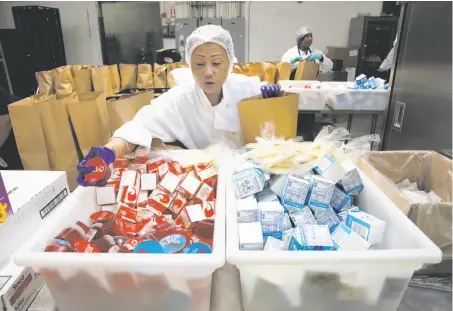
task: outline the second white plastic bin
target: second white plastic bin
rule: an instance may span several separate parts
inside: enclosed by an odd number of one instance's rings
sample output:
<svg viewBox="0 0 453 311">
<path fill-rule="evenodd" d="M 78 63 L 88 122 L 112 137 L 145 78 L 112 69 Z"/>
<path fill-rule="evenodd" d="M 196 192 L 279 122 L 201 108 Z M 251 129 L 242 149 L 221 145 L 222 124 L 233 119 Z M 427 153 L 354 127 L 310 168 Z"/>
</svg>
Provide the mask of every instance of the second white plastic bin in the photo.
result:
<svg viewBox="0 0 453 311">
<path fill-rule="evenodd" d="M 227 261 L 239 269 L 242 288 L 243 307 L 245 311 L 314 310 L 359 311 L 396 311 L 413 273 L 427 263 L 438 263 L 441 259 L 441 252 L 392 202 L 372 181 L 359 171 L 365 187 L 358 199 L 358 207 L 387 222 L 387 228 L 384 241 L 376 250 L 362 251 L 277 251 L 272 252 L 239 250 L 236 209 L 236 200 L 231 180 L 227 180 Z"/>
</svg>

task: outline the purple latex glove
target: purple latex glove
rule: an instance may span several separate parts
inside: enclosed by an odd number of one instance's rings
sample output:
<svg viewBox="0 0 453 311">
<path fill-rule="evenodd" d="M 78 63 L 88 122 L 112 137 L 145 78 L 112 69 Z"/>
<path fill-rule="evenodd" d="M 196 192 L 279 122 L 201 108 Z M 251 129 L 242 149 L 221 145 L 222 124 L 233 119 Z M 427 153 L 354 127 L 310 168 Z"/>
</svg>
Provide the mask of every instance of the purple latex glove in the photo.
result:
<svg viewBox="0 0 453 311">
<path fill-rule="evenodd" d="M 269 89 L 267 85 L 265 85 L 261 87 L 261 93 L 263 98 L 265 99 L 269 98 Z"/>
<path fill-rule="evenodd" d="M 103 159 L 107 166 L 111 164 L 115 159 L 115 153 L 110 149 L 104 146 L 93 146 L 85 158 L 84 157 L 77 166 L 77 170 L 79 173 L 77 180 L 78 184 L 85 187 L 91 185 L 87 183 L 86 178 L 85 180 L 84 175 L 94 170 L 96 168 L 92 166 L 87 166 L 86 163 L 90 158 L 98 157 Z M 106 185 L 107 181 L 105 180 L 100 180 L 95 186 L 101 187 Z"/>
</svg>

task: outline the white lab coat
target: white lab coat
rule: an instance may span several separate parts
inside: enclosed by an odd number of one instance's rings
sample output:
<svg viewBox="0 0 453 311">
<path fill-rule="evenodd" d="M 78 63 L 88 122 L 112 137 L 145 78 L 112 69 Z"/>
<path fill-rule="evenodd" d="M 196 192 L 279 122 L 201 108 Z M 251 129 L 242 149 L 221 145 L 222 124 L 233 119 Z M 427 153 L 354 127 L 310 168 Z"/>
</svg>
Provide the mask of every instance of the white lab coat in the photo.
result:
<svg viewBox="0 0 453 311">
<path fill-rule="evenodd" d="M 394 53 L 394 47 L 392 47 L 392 48 L 385 59 L 384 60 L 380 66 L 379 70 L 380 69 L 383 71 L 387 71 L 391 69 L 393 61 Z"/>
<path fill-rule="evenodd" d="M 237 148 L 242 141 L 241 131 L 237 107 L 237 103 L 242 99 L 259 94 L 262 83 L 258 77 L 248 77 L 237 74 L 230 74 L 223 86 L 223 99 L 219 104 L 213 107 L 200 87 L 194 82 L 177 86 L 152 101 L 152 104 L 142 108 L 131 121 L 127 122 L 114 133 L 113 137 L 121 138 L 140 147 L 135 154 L 140 155 L 149 152 L 153 138 L 158 138 L 165 142 L 179 141 L 190 149 L 201 149 L 213 144 L 222 142 L 231 143 Z"/>
<path fill-rule="evenodd" d="M 320 53 L 324 56 L 324 60 L 320 65 L 320 71 L 322 72 L 326 72 L 330 71 L 333 67 L 333 62 L 321 52 L 318 50 L 311 49 L 310 48 L 311 52 L 306 53 L 302 50 L 298 51 L 298 47 L 294 45 L 294 47 L 288 50 L 282 57 L 282 62 L 285 62 L 290 63 L 291 60 L 296 57 L 299 56 L 305 57 L 308 56 L 312 53 Z M 297 63 L 292 64 L 292 69 L 296 69 L 298 65 L 298 61 Z"/>
</svg>

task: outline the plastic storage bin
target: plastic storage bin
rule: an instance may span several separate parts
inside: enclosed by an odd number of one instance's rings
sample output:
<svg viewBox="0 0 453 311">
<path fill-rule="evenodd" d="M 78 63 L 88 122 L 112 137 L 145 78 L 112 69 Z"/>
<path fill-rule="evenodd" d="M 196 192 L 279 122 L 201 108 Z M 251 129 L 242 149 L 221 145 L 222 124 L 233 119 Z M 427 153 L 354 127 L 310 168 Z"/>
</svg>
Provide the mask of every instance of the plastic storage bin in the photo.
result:
<svg viewBox="0 0 453 311">
<path fill-rule="evenodd" d="M 321 85 L 321 91 L 326 98 L 326 104 L 330 106 L 332 109 L 339 110 L 370 110 L 381 111 L 385 110 L 389 101 L 389 90 L 380 89 L 372 90 L 350 89 L 354 86 L 354 82 L 323 82 Z"/>
<path fill-rule="evenodd" d="M 303 88 L 307 85 L 313 87 L 317 86 L 319 87 L 323 84 L 319 81 L 287 80 L 283 80 L 278 82 L 282 89 L 287 92 L 299 94 L 299 102 L 298 109 L 306 111 L 307 110 L 322 110 L 326 109 L 327 102 L 328 98 L 325 92 L 323 92 L 318 88 L 310 88 L 312 89 Z"/>
<path fill-rule="evenodd" d="M 363 172 L 359 171 L 365 187 L 358 199 L 358 207 L 386 221 L 387 227 L 384 241 L 377 250 L 361 251 L 313 251 L 289 252 L 239 251 L 238 243 L 237 218 L 235 208 L 236 201 L 231 181 L 227 181 L 227 261 L 239 269 L 242 288 L 243 306 L 245 311 L 313 310 L 358 311 L 370 310 L 381 311 L 396 311 L 413 273 L 425 263 L 435 263 L 441 261 L 441 252 L 392 202 Z"/>
<path fill-rule="evenodd" d="M 29 266 L 42 274 L 60 311 L 99 311 L 103 310 L 116 311 L 165 311 L 170 310 L 193 311 L 209 311 L 210 307 L 211 284 L 213 271 L 225 264 L 225 177 L 220 166 L 217 194 L 216 215 L 213 250 L 212 254 L 93 254 L 71 253 L 46 253 L 42 251 L 47 243 L 65 227 L 73 224 L 78 220 L 89 222 L 89 217 L 97 208 L 95 201 L 95 189 L 79 187 L 73 192 L 57 211 L 50 216 L 46 225 L 26 242 L 15 255 L 15 260 L 18 265 Z"/>
</svg>

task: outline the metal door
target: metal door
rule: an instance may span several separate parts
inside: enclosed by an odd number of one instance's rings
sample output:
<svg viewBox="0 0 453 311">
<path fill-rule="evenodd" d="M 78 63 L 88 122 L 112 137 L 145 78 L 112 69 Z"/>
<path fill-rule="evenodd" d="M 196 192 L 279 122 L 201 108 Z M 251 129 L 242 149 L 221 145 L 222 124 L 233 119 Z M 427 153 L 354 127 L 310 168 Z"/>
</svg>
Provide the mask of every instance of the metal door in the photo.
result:
<svg viewBox="0 0 453 311">
<path fill-rule="evenodd" d="M 176 47 L 181 54 L 183 60 L 185 60 L 184 50 L 187 37 L 198 27 L 198 20 L 195 18 L 185 18 L 183 19 L 176 19 L 175 22 L 175 33 Z"/>
<path fill-rule="evenodd" d="M 403 5 L 404 14 L 402 14 L 401 31 L 395 55 L 397 59 L 395 68 L 392 94 L 387 119 L 383 145 L 384 150 L 412 149 L 441 150 L 451 150 L 452 138 L 452 2 L 411 2 Z"/>
<path fill-rule="evenodd" d="M 245 62 L 245 18 L 235 18 L 231 19 L 222 19 L 222 27 L 230 32 L 233 40 L 234 45 L 235 55 L 239 63 L 240 62 Z"/>
</svg>

